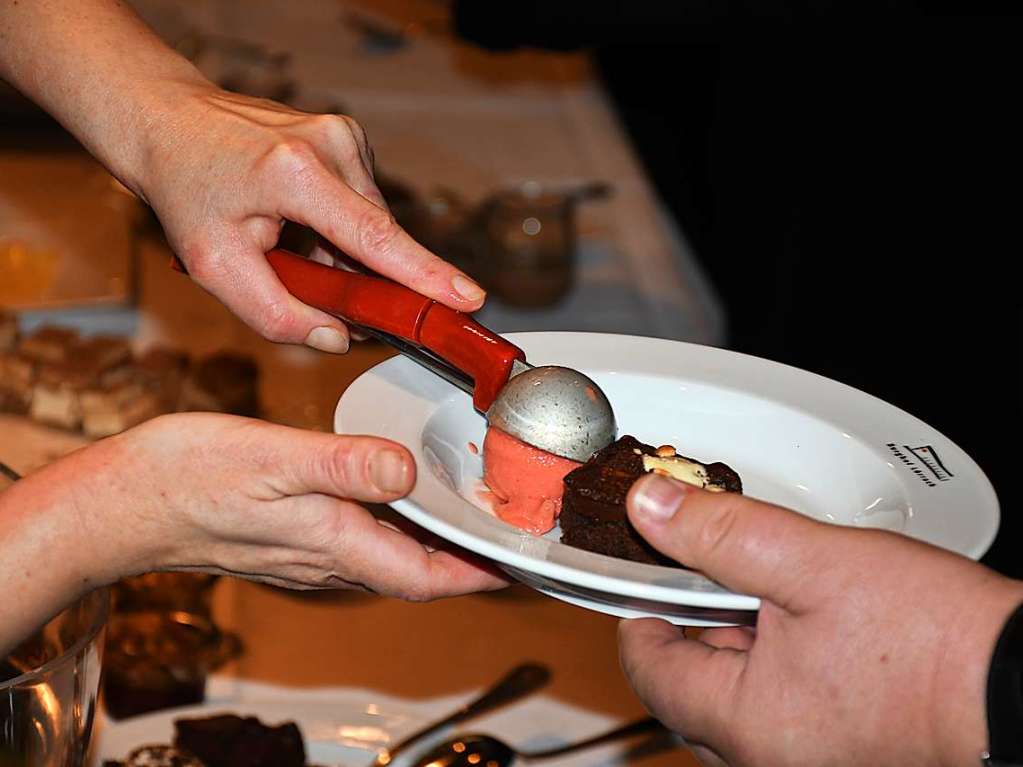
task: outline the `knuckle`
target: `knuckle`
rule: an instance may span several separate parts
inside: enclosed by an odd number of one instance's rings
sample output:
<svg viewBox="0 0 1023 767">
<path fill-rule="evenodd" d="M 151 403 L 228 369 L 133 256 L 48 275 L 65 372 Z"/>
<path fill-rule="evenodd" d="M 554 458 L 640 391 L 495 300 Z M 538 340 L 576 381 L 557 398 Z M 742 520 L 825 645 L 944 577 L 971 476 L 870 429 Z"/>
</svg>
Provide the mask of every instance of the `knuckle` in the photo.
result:
<svg viewBox="0 0 1023 767">
<path fill-rule="evenodd" d="M 426 281 L 431 281 L 440 280 L 445 278 L 449 279 L 458 270 L 434 254 L 427 252 L 416 270 L 416 278 Z"/>
<path fill-rule="evenodd" d="M 632 646 L 628 638 L 628 633 L 619 630 L 619 660 L 623 673 L 634 686 L 638 677 L 639 665 L 639 659 L 632 650 Z"/>
<path fill-rule="evenodd" d="M 339 116 L 344 123 L 349 133 L 354 139 L 358 143 L 362 144 L 366 143 L 367 135 L 365 130 L 361 124 L 355 119 L 345 115 Z"/>
<path fill-rule="evenodd" d="M 391 248 L 398 237 L 401 230 L 393 216 L 387 212 L 374 206 L 360 217 L 357 223 L 358 240 L 362 248 L 367 252 L 386 251 Z"/>
<path fill-rule="evenodd" d="M 337 142 L 335 150 L 339 158 L 346 167 L 350 168 L 354 166 L 358 166 L 362 164 L 362 155 L 359 146 L 352 140 Z"/>
<path fill-rule="evenodd" d="M 345 162 L 362 162 L 362 145 L 364 141 L 362 129 L 355 121 L 343 116 L 326 114 L 313 117 L 313 131 L 318 141 Z"/>
<path fill-rule="evenodd" d="M 696 539 L 700 551 L 712 557 L 717 557 L 727 550 L 733 543 L 735 529 L 739 523 L 739 508 L 733 504 L 728 504 L 715 509 L 703 522 L 698 529 Z"/>
<path fill-rule="evenodd" d="M 206 284 L 216 279 L 217 275 L 222 271 L 222 265 L 215 249 L 207 242 L 207 238 L 203 237 L 191 242 L 185 243 L 181 249 L 179 256 L 186 266 L 190 277 L 201 284 Z"/>
<path fill-rule="evenodd" d="M 331 486 L 345 493 L 351 493 L 354 489 L 353 485 L 358 481 L 359 473 L 354 469 L 358 462 L 357 453 L 352 440 L 340 439 L 334 441 L 330 448 L 321 452 L 319 470 L 328 481 Z"/>
<path fill-rule="evenodd" d="M 344 120 L 354 134 L 364 134 L 364 128 L 358 120 L 348 115 L 340 115 L 340 118 Z"/>
<path fill-rule="evenodd" d="M 317 166 L 318 159 L 315 151 L 311 144 L 305 140 L 293 138 L 287 138 L 274 145 L 267 154 L 267 165 L 272 173 L 290 177 L 301 177 Z"/>
<path fill-rule="evenodd" d="M 313 117 L 313 125 L 316 133 L 328 141 L 339 141 L 354 144 L 356 140 L 356 134 L 348 119 L 342 116 L 331 114 L 323 114 Z"/>
<path fill-rule="evenodd" d="M 374 498 L 380 494 L 371 478 L 370 463 L 375 450 L 372 437 L 336 437 L 333 445 L 324 453 L 324 469 L 326 478 L 347 498 L 365 500 Z"/>
<path fill-rule="evenodd" d="M 403 588 L 403 597 L 406 601 L 414 603 L 423 603 L 431 601 L 435 598 L 432 589 L 429 585 L 419 581 L 412 581 Z"/>
<path fill-rule="evenodd" d="M 260 331 L 267 340 L 280 343 L 290 341 L 294 325 L 292 314 L 289 308 L 285 304 L 278 302 L 271 302 L 264 307 L 260 314 Z"/>
</svg>

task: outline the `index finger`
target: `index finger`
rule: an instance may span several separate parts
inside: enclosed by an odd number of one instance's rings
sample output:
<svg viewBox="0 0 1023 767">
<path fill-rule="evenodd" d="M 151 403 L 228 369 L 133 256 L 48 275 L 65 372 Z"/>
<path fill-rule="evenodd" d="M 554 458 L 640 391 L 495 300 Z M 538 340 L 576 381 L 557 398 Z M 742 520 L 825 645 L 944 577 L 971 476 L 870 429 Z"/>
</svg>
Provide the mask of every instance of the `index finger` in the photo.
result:
<svg viewBox="0 0 1023 767">
<path fill-rule="evenodd" d="M 345 551 L 345 561 L 359 572 L 374 573 L 374 590 L 383 594 L 419 602 L 502 588 L 509 584 L 482 563 L 450 551 L 428 549 L 415 539 L 402 532 L 380 524 L 368 514 L 349 517 L 347 529 L 350 539 Z M 401 563 L 388 567 L 382 563 Z"/>
<path fill-rule="evenodd" d="M 347 254 L 379 273 L 456 310 L 466 312 L 474 311 L 482 305 L 485 294 L 482 288 L 461 271 L 420 245 L 400 227 L 388 211 L 376 205 L 348 186 L 322 166 L 314 165 L 284 194 L 280 204 L 280 215 L 315 230 Z"/>
<path fill-rule="evenodd" d="M 718 649 L 699 641 L 687 639 L 679 628 L 659 619 L 622 620 L 619 624 L 619 646 L 622 669 L 645 706 L 661 721 L 687 738 L 712 743 L 727 724 L 725 714 L 734 710 L 733 702 L 738 683 L 746 663 L 747 653 L 731 649 Z"/>
</svg>

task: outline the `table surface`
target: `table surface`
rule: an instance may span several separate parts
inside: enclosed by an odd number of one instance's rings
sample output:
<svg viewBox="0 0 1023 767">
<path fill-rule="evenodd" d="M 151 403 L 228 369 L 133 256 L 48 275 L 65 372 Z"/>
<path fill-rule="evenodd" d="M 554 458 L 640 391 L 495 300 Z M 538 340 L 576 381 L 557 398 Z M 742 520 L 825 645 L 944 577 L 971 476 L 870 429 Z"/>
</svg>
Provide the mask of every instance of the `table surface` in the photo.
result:
<svg viewBox="0 0 1023 767">
<path fill-rule="evenodd" d="M 553 181 L 611 180 L 617 192 L 611 200 L 581 209 L 586 293 L 569 312 L 528 315 L 496 309 L 484 319 L 499 330 L 553 328 L 627 331 L 708 343 L 719 343 L 723 325 L 717 305 L 682 238 L 667 220 L 585 61 L 579 57 L 528 54 L 494 57 L 448 40 L 418 37 L 396 53 L 368 55 L 347 25 L 336 23 L 341 5 L 333 1 L 241 3 L 201 2 L 183 4 L 151 0 L 138 3 L 148 17 L 179 35 L 198 27 L 291 50 L 293 71 L 309 99 L 341 100 L 367 127 L 381 165 L 421 190 L 446 184 L 477 198 L 499 183 L 527 177 Z M 543 660 L 555 671 L 550 693 L 558 700 L 608 717 L 626 719 L 645 713 L 618 668 L 615 619 L 558 602 L 521 587 L 427 604 L 412 604 L 351 592 L 300 594 L 224 578 L 215 590 L 215 613 L 220 623 L 243 636 L 247 652 L 227 671 L 243 679 L 302 688 L 337 686 L 364 688 L 416 701 L 462 694 L 489 684 L 510 666 L 527 659 Z M 392 354 L 382 346 L 362 343 L 342 358 L 264 342 L 186 278 L 169 272 L 163 244 L 142 242 L 138 267 L 138 312 L 132 324 L 138 346 L 172 343 L 198 356 L 227 348 L 253 355 L 261 365 L 261 394 L 268 418 L 308 428 L 328 428 L 338 396 L 359 374 Z M 435 3 L 396 0 L 372 4 L 387 22 Z M 638 756 L 636 765 L 697 764 L 689 755 L 678 751 Z M 627 296 L 613 311 L 593 311 L 600 296 Z M 10 449 L 9 429 L 0 444 Z M 17 193 L 0 183 L 1 195 Z"/>
</svg>

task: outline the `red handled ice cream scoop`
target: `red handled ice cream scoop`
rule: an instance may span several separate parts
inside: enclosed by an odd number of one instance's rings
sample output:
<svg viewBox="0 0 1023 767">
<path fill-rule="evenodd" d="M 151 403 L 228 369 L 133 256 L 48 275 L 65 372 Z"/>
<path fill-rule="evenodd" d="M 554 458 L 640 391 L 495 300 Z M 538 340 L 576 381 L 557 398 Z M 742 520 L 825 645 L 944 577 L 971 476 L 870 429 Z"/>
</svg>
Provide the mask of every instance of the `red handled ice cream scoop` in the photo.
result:
<svg viewBox="0 0 1023 767">
<path fill-rule="evenodd" d="M 522 350 L 467 316 L 385 278 L 331 268 L 280 249 L 267 253 L 267 259 L 288 291 L 305 303 L 353 323 L 472 395 L 475 408 L 484 414 L 491 426 L 547 453 L 584 463 L 594 452 L 610 444 L 617 436 L 614 414 L 607 397 L 590 378 L 568 367 L 528 365 Z"/>
</svg>

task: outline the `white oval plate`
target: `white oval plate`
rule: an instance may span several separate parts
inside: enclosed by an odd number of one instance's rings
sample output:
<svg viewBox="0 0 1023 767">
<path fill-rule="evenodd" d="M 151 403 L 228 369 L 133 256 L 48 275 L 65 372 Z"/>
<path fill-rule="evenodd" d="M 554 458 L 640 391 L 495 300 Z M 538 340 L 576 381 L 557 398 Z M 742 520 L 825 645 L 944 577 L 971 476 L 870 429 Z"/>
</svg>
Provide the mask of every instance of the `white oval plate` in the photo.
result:
<svg viewBox="0 0 1023 767">
<path fill-rule="evenodd" d="M 999 509 L 993 487 L 973 460 L 946 437 L 913 416 L 859 390 L 789 366 L 712 347 L 658 339 L 605 334 L 544 332 L 508 335 L 534 365 L 557 364 L 582 370 L 604 389 L 615 409 L 620 435 L 631 434 L 648 444 L 669 444 L 703 461 L 723 461 L 740 473 L 746 494 L 792 508 L 813 517 L 847 525 L 890 529 L 978 559 L 991 544 L 999 525 Z M 476 496 L 482 471 L 481 457 L 469 450 L 469 442 L 481 447 L 487 424 L 464 393 L 405 358 L 394 357 L 361 375 L 340 398 L 335 415 L 335 432 L 384 436 L 408 446 L 421 469 L 411 495 L 391 505 L 404 516 L 447 540 L 493 560 L 535 588 L 569 602 L 623 617 L 653 616 L 692 626 L 750 622 L 759 600 L 729 591 L 696 572 L 635 563 L 561 545 L 559 528 L 540 538 L 497 520 Z"/>
</svg>

